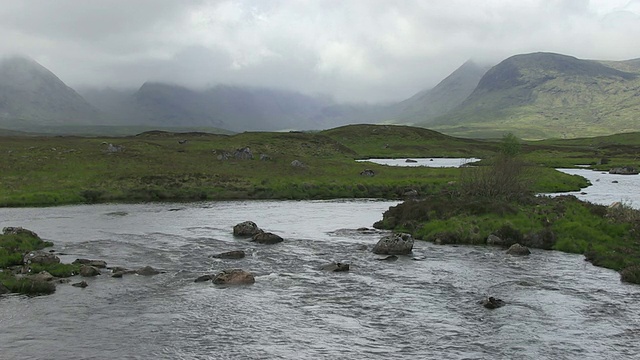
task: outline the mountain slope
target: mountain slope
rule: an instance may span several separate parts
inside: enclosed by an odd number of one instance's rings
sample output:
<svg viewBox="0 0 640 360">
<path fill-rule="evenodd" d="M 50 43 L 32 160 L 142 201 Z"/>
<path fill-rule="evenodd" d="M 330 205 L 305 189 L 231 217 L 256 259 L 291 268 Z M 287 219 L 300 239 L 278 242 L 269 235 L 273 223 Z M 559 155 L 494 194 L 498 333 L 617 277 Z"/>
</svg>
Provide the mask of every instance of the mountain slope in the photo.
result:
<svg viewBox="0 0 640 360">
<path fill-rule="evenodd" d="M 474 90 L 485 73 L 489 70 L 490 66 L 482 66 L 470 60 L 462 65 L 433 88 L 421 91 L 412 97 L 393 106 L 395 111 L 394 118 L 399 122 L 424 122 L 447 113 L 461 104 Z"/>
<path fill-rule="evenodd" d="M 534 53 L 510 57 L 488 71 L 482 78 L 473 92 L 459 107 L 429 123 L 421 124 L 455 135 L 472 135 L 491 129 L 497 136 L 500 131 L 511 131 L 523 137 L 579 137 L 629 131 L 640 130 L 640 122 L 637 115 L 640 110 L 640 77 L 637 73 L 619 70 L 619 68 L 630 69 L 635 65 L 633 61 L 613 66 L 609 63 L 579 59 L 564 55 L 548 53 Z"/>
<path fill-rule="evenodd" d="M 10 128 L 19 128 L 27 126 L 71 124 L 87 124 L 97 120 L 99 116 L 98 111 L 94 108 L 72 89 L 66 85 L 51 72 L 33 60 L 22 57 L 11 57 L 0 60 L 0 126 Z"/>
</svg>

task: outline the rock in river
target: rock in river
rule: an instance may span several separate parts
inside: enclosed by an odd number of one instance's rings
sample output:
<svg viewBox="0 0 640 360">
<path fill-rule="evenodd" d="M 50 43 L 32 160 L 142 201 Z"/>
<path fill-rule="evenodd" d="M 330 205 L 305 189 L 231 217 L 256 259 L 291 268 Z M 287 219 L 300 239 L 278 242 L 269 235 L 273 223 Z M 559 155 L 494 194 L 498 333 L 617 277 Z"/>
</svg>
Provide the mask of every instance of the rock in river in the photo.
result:
<svg viewBox="0 0 640 360">
<path fill-rule="evenodd" d="M 229 269 L 223 271 L 219 273 L 212 279 L 214 284 L 223 285 L 236 285 L 255 284 L 255 277 L 251 273 L 241 269 Z"/>
<path fill-rule="evenodd" d="M 518 256 L 524 256 L 529 255 L 531 254 L 530 250 L 526 247 L 517 243 L 515 244 L 514 244 L 508 249 L 506 253 L 511 255 Z"/>
<path fill-rule="evenodd" d="M 414 244 L 414 240 L 410 234 L 402 233 L 394 233 L 389 235 L 382 237 L 379 241 L 374 247 L 372 251 L 376 254 L 383 255 L 405 255 L 411 253 Z"/>
<path fill-rule="evenodd" d="M 329 271 L 334 272 L 344 272 L 349 271 L 350 267 L 351 266 L 347 263 L 333 262 L 328 264 L 321 267 L 321 270 Z"/>
<path fill-rule="evenodd" d="M 52 264 L 56 264 L 60 263 L 60 259 L 56 256 L 50 253 L 39 251 L 33 251 L 26 254 L 23 259 L 23 263 L 26 265 L 33 264 L 46 264 L 44 265 Z"/>
<path fill-rule="evenodd" d="M 262 244 L 275 244 L 283 241 L 282 237 L 279 236 L 275 234 L 268 232 L 262 232 L 257 234 L 252 237 L 252 242 L 254 242 Z"/>
<path fill-rule="evenodd" d="M 83 277 L 91 277 L 96 276 L 101 274 L 100 270 L 97 268 L 92 266 L 86 265 L 82 265 L 80 268 L 80 275 Z"/>
<path fill-rule="evenodd" d="M 214 258 L 225 259 L 240 259 L 245 257 L 246 255 L 244 251 L 240 250 L 233 250 L 235 251 L 230 251 L 210 256 Z"/>
<path fill-rule="evenodd" d="M 263 231 L 258 227 L 256 223 L 251 221 L 246 221 L 233 226 L 233 232 L 234 236 L 247 237 L 251 237 Z"/>
</svg>

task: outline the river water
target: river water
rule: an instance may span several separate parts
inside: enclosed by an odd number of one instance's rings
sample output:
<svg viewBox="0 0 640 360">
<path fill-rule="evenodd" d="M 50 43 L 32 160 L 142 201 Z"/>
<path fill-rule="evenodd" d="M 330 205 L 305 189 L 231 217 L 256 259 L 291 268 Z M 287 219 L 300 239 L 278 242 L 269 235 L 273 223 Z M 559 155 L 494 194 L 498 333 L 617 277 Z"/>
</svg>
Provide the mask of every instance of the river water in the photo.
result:
<svg viewBox="0 0 640 360">
<path fill-rule="evenodd" d="M 506 256 L 503 250 L 491 247 L 441 246 L 416 241 L 413 256 L 401 257 L 395 262 L 382 261 L 369 251 L 383 234 L 370 228 L 386 209 L 397 202 L 365 200 L 333 201 L 240 201 L 181 204 L 132 204 L 0 209 L 0 226 L 24 226 L 53 241 L 64 262 L 88 257 L 131 268 L 151 265 L 165 272 L 151 277 L 127 275 L 120 279 L 104 275 L 86 279 L 89 285 L 85 290 L 61 283 L 53 295 L 32 298 L 13 295 L 0 297 L 0 359 L 477 359 L 634 359 L 640 352 L 640 286 L 621 284 L 617 272 L 591 266 L 582 256 L 536 250 L 527 258 Z M 197 277 L 227 268 L 242 268 L 256 273 L 256 284 L 230 288 L 192 281 Z M 284 243 L 263 246 L 232 237 L 232 226 L 244 220 L 254 220 L 262 228 L 284 237 Z M 329 273 L 317 269 L 330 261 L 349 262 L 352 270 L 347 273 Z M 217 260 L 209 255 L 241 248 L 249 254 L 242 260 Z M 503 299 L 507 306 L 493 310 L 484 309 L 478 301 L 490 295 Z"/>
</svg>

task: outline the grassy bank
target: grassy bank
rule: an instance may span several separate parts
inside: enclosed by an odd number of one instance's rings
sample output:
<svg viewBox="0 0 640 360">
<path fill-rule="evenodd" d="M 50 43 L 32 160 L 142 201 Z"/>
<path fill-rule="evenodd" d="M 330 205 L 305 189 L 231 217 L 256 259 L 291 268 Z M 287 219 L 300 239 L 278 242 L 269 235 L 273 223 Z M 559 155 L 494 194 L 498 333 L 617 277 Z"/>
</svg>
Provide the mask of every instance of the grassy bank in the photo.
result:
<svg viewBox="0 0 640 360">
<path fill-rule="evenodd" d="M 399 126 L 360 125 L 334 129 L 319 133 L 243 133 L 230 136 L 199 133 L 175 134 L 155 131 L 130 137 L 110 138 L 88 137 L 0 137 L 0 206 L 37 206 L 105 202 L 181 201 L 237 199 L 284 199 L 379 198 L 398 199 L 411 188 L 422 194 L 435 193 L 459 178 L 459 169 L 401 168 L 354 162 L 356 158 L 409 156 L 414 157 L 487 156 L 496 150 L 496 143 L 457 139 L 423 129 Z M 573 177 L 545 168 L 536 185 L 541 192 L 576 190 L 585 183 Z M 238 159 L 233 155 L 236 150 L 249 147 L 254 159 Z M 359 175 L 365 168 L 374 170 L 374 177 Z M 303 166 L 291 166 L 294 160 L 301 162 Z"/>
</svg>

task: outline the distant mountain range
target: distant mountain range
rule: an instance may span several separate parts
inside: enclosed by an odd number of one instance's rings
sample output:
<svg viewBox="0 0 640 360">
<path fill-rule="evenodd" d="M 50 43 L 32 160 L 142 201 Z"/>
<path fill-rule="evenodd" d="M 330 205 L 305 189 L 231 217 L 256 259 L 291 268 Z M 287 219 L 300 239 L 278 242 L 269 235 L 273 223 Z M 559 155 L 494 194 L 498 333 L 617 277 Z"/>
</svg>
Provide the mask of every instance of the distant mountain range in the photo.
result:
<svg viewBox="0 0 640 360">
<path fill-rule="evenodd" d="M 338 103 L 326 96 L 311 96 L 291 91 L 252 87 L 220 85 L 199 91 L 165 83 L 147 82 L 138 89 L 126 90 L 86 88 L 74 92 L 52 73 L 31 59 L 16 56 L 0 60 L 0 129 L 28 131 L 66 132 L 70 127 L 103 129 L 109 126 L 139 128 L 206 129 L 223 129 L 233 131 L 266 131 L 327 129 L 347 124 L 368 123 L 406 124 L 432 128 L 450 134 L 469 137 L 487 137 L 500 136 L 508 131 L 527 138 L 566 137 L 580 137 L 640 130 L 640 59 L 624 61 L 606 61 L 584 60 L 554 53 L 532 53 L 513 56 L 492 67 L 468 61 L 433 88 L 422 91 L 406 100 L 390 105 L 349 104 Z"/>
</svg>

